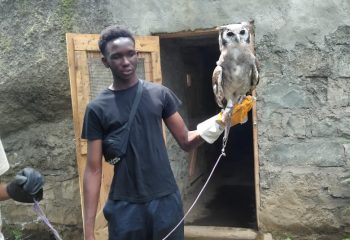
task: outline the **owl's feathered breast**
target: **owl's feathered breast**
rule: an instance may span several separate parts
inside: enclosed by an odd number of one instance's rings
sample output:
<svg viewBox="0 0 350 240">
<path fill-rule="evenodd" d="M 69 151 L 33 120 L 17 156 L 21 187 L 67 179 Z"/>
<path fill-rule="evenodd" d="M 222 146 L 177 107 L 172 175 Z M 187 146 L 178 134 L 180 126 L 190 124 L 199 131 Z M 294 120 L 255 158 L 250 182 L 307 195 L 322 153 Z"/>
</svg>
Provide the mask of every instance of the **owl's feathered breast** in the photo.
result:
<svg viewBox="0 0 350 240">
<path fill-rule="evenodd" d="M 244 95 L 250 90 L 251 86 L 251 82 L 253 67 L 255 63 L 255 57 L 247 47 L 237 46 L 230 46 L 223 52 L 222 61 L 218 63 L 222 68 L 222 85 L 224 93 L 224 98 L 228 99 L 232 97 L 232 94 L 237 95 Z"/>
</svg>

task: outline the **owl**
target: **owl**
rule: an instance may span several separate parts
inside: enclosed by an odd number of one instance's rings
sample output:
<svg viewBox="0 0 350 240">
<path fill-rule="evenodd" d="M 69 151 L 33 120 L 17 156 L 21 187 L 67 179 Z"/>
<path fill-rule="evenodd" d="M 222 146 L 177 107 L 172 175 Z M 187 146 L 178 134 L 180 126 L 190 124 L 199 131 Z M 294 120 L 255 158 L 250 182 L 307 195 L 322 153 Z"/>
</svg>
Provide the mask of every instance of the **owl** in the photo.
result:
<svg viewBox="0 0 350 240">
<path fill-rule="evenodd" d="M 251 93 L 255 88 L 259 81 L 258 63 L 253 53 L 250 43 L 252 36 L 252 22 L 243 22 L 239 24 L 232 24 L 219 27 L 219 40 L 220 56 L 215 69 L 214 70 L 212 78 L 213 89 L 216 101 L 219 106 L 224 109 L 223 113 L 224 121 L 228 124 L 234 106 L 243 100 L 247 93 Z M 228 135 L 227 130 L 224 136 Z M 226 127 L 229 129 L 230 126 Z"/>
</svg>

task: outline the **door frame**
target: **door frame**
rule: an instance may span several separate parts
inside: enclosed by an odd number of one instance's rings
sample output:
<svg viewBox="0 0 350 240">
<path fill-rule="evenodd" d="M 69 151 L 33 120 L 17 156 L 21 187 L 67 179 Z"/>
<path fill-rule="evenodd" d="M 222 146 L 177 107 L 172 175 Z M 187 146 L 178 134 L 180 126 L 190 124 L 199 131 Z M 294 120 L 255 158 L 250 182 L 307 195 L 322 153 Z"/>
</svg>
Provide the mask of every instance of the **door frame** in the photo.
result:
<svg viewBox="0 0 350 240">
<path fill-rule="evenodd" d="M 252 118 L 253 144 L 254 168 L 254 178 L 255 198 L 256 210 L 257 228 L 260 229 L 260 208 L 261 204 L 260 193 L 260 173 L 258 141 L 258 130 L 257 107 L 254 103 L 252 110 Z M 153 35 L 159 36 L 161 40 L 162 39 L 172 39 L 184 37 L 209 37 L 218 36 L 218 28 L 209 28 L 205 29 L 201 29 L 192 31 L 183 31 L 168 33 L 154 33 Z M 251 37 L 250 46 L 253 53 L 255 54 L 255 33 L 254 24 L 252 21 L 251 26 Z M 251 95 L 256 96 L 256 90 L 255 89 Z M 194 165 L 190 163 L 191 166 Z"/>
</svg>

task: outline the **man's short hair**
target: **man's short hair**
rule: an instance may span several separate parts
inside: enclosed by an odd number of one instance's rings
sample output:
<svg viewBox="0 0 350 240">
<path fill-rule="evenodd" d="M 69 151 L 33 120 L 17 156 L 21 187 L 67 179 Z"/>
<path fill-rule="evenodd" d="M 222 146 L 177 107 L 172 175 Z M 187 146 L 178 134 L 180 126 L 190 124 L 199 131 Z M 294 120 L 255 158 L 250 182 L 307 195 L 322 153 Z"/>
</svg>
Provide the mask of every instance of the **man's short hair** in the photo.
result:
<svg viewBox="0 0 350 240">
<path fill-rule="evenodd" d="M 134 37 L 130 31 L 124 28 L 122 28 L 118 26 L 112 25 L 114 26 L 110 26 L 101 31 L 100 36 L 99 43 L 98 41 L 99 48 L 102 54 L 105 55 L 105 52 L 106 46 L 108 42 L 116 39 L 122 37 L 130 38 L 133 42 L 135 45 L 135 41 Z"/>
</svg>

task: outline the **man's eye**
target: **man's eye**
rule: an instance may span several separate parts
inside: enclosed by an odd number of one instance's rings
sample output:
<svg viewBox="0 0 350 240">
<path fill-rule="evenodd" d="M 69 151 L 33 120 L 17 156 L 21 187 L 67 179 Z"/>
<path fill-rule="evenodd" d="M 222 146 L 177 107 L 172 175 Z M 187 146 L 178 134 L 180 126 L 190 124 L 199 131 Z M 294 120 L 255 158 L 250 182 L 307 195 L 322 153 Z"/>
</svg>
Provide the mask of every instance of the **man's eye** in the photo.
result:
<svg viewBox="0 0 350 240">
<path fill-rule="evenodd" d="M 118 54 L 114 55 L 113 54 L 112 59 L 118 59 L 122 58 L 122 55 L 116 55 Z"/>
<path fill-rule="evenodd" d="M 136 52 L 135 51 L 131 51 L 129 52 L 128 53 L 128 57 L 132 57 L 136 55 Z"/>
</svg>

